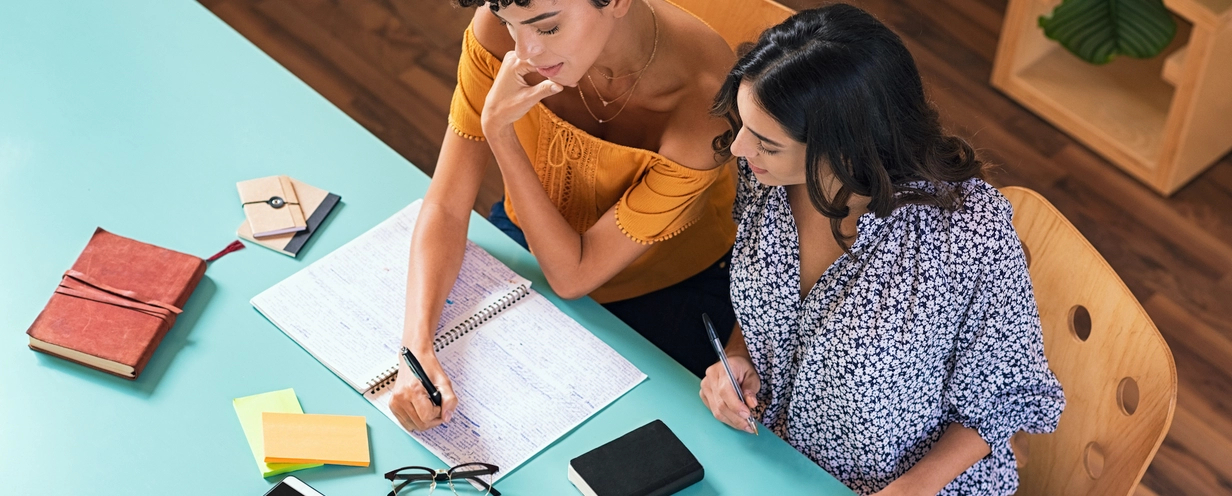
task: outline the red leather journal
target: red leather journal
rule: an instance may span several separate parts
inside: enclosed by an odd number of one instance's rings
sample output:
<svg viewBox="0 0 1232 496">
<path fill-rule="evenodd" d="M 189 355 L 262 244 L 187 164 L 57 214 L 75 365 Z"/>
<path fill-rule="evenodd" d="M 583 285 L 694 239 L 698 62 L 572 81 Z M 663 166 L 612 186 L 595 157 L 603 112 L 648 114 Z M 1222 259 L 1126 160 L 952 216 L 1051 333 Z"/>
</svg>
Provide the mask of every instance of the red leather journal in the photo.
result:
<svg viewBox="0 0 1232 496">
<path fill-rule="evenodd" d="M 73 266 L 65 275 L 49 302 L 27 331 L 32 349 L 50 354 L 128 379 L 138 377 L 204 274 L 207 265 L 202 259 L 113 234 L 98 228 Z"/>
</svg>

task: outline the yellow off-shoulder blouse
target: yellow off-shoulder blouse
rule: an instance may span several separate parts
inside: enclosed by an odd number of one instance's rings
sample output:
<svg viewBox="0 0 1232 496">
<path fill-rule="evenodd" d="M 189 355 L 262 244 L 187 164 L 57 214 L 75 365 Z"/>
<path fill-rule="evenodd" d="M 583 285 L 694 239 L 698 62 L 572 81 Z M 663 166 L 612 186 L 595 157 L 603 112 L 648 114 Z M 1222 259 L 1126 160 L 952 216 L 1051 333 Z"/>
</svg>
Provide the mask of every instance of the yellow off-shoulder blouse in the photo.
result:
<svg viewBox="0 0 1232 496">
<path fill-rule="evenodd" d="M 514 124 L 515 131 L 547 193 L 566 221 L 580 234 L 587 230 L 610 208 L 616 204 L 616 222 L 623 233 L 636 242 L 653 245 L 640 258 L 590 294 L 600 304 L 639 296 L 679 283 L 713 264 L 731 248 L 736 234 L 731 210 L 735 194 L 733 161 L 710 170 L 695 170 L 674 162 L 657 153 L 600 140 L 560 118 L 540 103 Z M 452 99 L 449 120 L 451 130 L 465 138 L 484 141 L 479 115 L 502 61 L 482 47 L 469 27 L 464 34 L 463 49 L 458 71 L 458 83 Z M 522 228 L 507 190 L 504 205 L 511 220 Z"/>
</svg>

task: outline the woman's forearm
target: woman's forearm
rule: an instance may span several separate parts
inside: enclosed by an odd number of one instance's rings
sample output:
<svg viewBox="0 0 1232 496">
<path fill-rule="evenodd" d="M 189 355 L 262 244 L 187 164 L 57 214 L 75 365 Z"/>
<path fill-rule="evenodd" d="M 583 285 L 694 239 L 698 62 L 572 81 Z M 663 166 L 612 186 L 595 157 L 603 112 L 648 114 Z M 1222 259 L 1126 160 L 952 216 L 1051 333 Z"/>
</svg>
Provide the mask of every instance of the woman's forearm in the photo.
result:
<svg viewBox="0 0 1232 496">
<path fill-rule="evenodd" d="M 921 460 L 879 494 L 890 495 L 935 495 L 956 478 L 981 459 L 990 454 L 990 448 L 977 431 L 957 423 L 952 423 L 947 427 L 945 432 Z"/>
<path fill-rule="evenodd" d="M 409 248 L 405 314 L 402 344 L 416 352 L 427 351 L 430 347 L 445 301 L 455 282 L 463 260 L 469 219 L 488 160 L 488 144 L 463 138 L 448 130 L 445 135 L 435 171 L 422 205 Z"/>
<path fill-rule="evenodd" d="M 413 351 L 428 351 L 446 299 L 457 277 L 464 257 L 467 229 L 467 218 L 453 218 L 434 205 L 425 204 L 417 221 L 410 248 L 407 282 L 405 321 L 402 344 Z"/>
<path fill-rule="evenodd" d="M 579 234 L 567 222 L 547 195 L 525 152 L 516 138 L 511 126 L 501 130 L 494 130 L 489 140 L 501 170 L 508 193 L 517 207 L 517 213 L 529 245 L 554 291 L 559 295 L 568 299 L 584 296 L 602 284 L 644 252 L 646 248 L 631 241 L 618 231 L 608 214 L 584 234 Z"/>
</svg>

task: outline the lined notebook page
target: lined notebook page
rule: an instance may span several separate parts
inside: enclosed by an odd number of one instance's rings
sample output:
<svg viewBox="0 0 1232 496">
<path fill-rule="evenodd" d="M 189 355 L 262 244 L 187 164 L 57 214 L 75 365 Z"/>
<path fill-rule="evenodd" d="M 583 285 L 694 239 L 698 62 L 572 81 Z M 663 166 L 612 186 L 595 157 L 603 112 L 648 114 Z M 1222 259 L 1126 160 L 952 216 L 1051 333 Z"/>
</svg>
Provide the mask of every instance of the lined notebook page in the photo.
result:
<svg viewBox="0 0 1232 496">
<path fill-rule="evenodd" d="M 261 313 L 333 372 L 362 394 L 366 384 L 397 364 L 404 322 L 406 283 L 410 240 L 422 200 L 418 200 L 367 232 L 253 298 L 251 302 Z M 482 308 L 530 283 L 476 245 L 468 241 L 459 277 L 449 295 L 437 329 L 438 335 Z"/>
<path fill-rule="evenodd" d="M 482 462 L 494 464 L 501 468 L 498 477 L 506 474 L 645 379 L 644 374 L 603 342 L 555 307 L 547 299 L 532 291 L 529 295 L 468 334 L 438 352 L 438 358 L 450 376 L 458 399 L 458 408 L 450 422 L 424 432 L 408 433 L 450 466 L 466 462 Z M 368 397 L 387 416 L 398 423 L 388 408 L 389 393 Z"/>
</svg>

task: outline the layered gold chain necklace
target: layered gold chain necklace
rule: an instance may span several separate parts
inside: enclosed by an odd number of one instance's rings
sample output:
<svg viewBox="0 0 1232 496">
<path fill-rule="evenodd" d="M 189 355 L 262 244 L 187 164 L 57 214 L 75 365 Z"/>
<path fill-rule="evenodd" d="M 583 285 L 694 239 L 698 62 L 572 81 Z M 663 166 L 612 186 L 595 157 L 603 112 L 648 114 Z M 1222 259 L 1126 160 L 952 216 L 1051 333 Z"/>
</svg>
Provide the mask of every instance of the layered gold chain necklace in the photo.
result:
<svg viewBox="0 0 1232 496">
<path fill-rule="evenodd" d="M 635 75 L 638 76 L 628 90 L 609 101 L 603 97 L 588 70 L 586 76 L 601 103 L 605 108 L 625 97 L 624 103 L 615 114 L 608 118 L 602 119 L 595 114 L 589 105 L 580 85 L 578 87 L 579 94 L 588 113 L 600 124 L 609 122 L 621 114 L 631 100 L 633 94 L 645 71 L 652 63 L 656 54 L 659 41 L 659 26 L 657 20 L 657 15 L 652 5 L 648 1 L 646 5 L 650 8 L 655 29 L 654 44 L 648 61 L 640 70 L 619 76 L 610 76 L 601 73 L 601 76 L 611 81 Z"/>
</svg>

